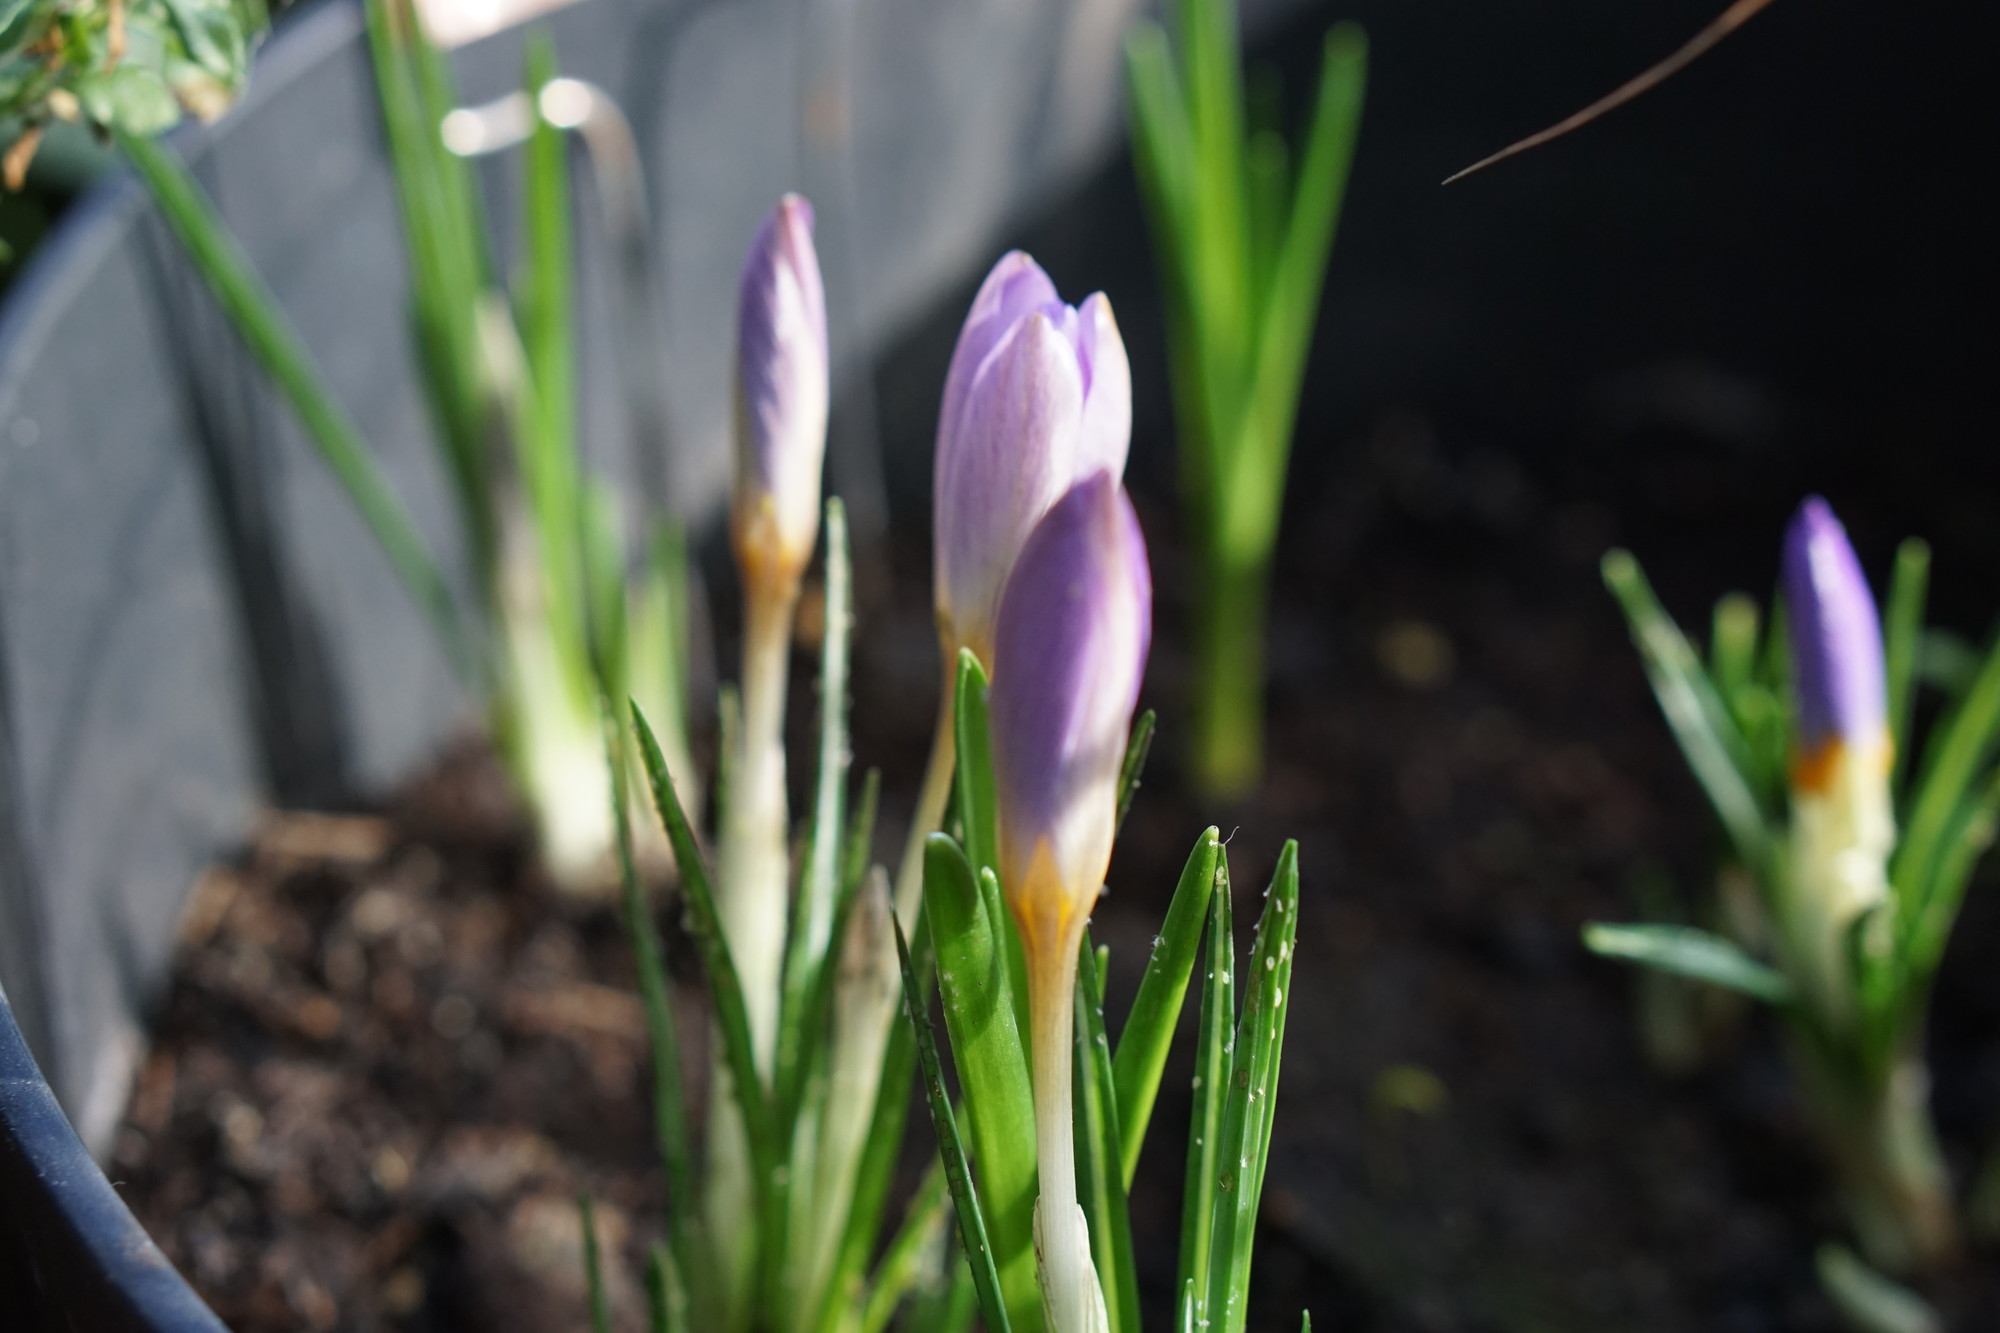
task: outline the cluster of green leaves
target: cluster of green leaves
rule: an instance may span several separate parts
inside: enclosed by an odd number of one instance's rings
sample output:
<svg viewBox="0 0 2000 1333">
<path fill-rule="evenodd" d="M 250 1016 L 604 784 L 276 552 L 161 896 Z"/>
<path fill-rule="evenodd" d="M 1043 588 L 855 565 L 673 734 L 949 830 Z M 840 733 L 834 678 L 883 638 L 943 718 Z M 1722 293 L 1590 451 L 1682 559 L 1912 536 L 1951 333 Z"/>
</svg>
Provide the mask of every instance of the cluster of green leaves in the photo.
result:
<svg viewBox="0 0 2000 1333">
<path fill-rule="evenodd" d="M 1366 43 L 1358 27 L 1343 24 L 1329 32 L 1303 153 L 1295 167 L 1279 129 L 1280 97 L 1274 76 L 1244 88 L 1234 0 L 1172 0 L 1167 25 L 1138 23 L 1126 47 L 1135 160 L 1153 229 L 1163 282 L 1188 528 L 1200 541 L 1202 576 L 1195 756 L 1200 780 L 1221 795 L 1241 795 L 1261 773 L 1263 605 L 1305 363 L 1359 127 L 1365 83 Z"/>
<path fill-rule="evenodd" d="M 915 1056 L 915 1034 L 900 1024 L 893 1028 L 852 1193 L 846 1200 L 814 1199 L 814 1206 L 837 1209 L 840 1244 L 831 1275 L 816 1291 L 802 1289 L 806 1244 L 791 1195 L 808 1183 L 796 1154 L 815 1141 L 826 1116 L 840 945 L 863 892 L 887 894 L 882 878 L 867 876 L 879 781 L 870 771 L 850 807 L 846 677 L 850 644 L 851 578 L 844 511 L 833 499 L 826 512 L 826 626 L 820 665 L 821 720 L 813 802 L 787 948 L 775 1069 L 768 1078 L 757 1071 L 742 988 L 717 916 L 711 874 L 643 708 L 631 705 L 632 731 L 655 808 L 671 840 L 681 876 L 686 925 L 698 946 L 723 1054 L 750 1143 L 757 1239 L 754 1327 L 815 1333 L 851 1330 L 878 1333 L 921 1276 L 920 1252 L 942 1225 L 945 1193 L 936 1175 L 921 1188 L 871 1274 L 867 1263 L 874 1254 L 905 1123 Z M 652 1042 L 656 1131 L 668 1186 L 669 1236 L 652 1255 L 651 1324 L 656 1333 L 723 1326 L 713 1264 L 696 1211 L 701 1192 L 658 926 L 634 868 L 623 792 L 616 793 L 626 927 L 633 942 Z M 623 784 L 625 732 L 610 729 L 614 781 Z"/>
<path fill-rule="evenodd" d="M 483 202 L 471 166 L 446 148 L 439 127 L 457 102 L 448 60 L 426 37 L 408 0 L 367 0 L 368 27 L 410 261 L 412 318 L 424 386 L 471 555 L 475 595 L 461 598 L 288 320 L 183 162 L 143 132 L 112 131 L 249 348 L 266 369 L 434 628 L 460 676 L 490 695 L 501 748 L 546 829 L 561 818 L 564 754 L 596 752 L 599 688 L 642 699 L 682 749 L 685 683 L 685 551 L 676 525 L 654 515 L 637 559 L 628 559 L 620 505 L 610 486 L 582 469 L 576 437 L 570 173 L 564 133 L 537 113 L 525 147 L 521 199 L 523 244 L 510 299 L 492 264 Z M 557 73 L 547 41 L 530 41 L 525 96 L 529 108 Z"/>
<path fill-rule="evenodd" d="M 1890 899 L 1854 927 L 1849 956 L 1861 1013 L 1852 1032 L 1828 1031 L 1783 971 L 1739 941 L 1683 926 L 1592 926 L 1585 939 L 1593 950 L 1736 990 L 1779 1006 L 1868 1079 L 1883 1078 L 1921 1025 L 1929 989 L 1977 861 L 1994 839 L 2000 802 L 2000 640 L 1982 655 L 1947 632 L 1923 628 L 1930 555 L 1925 543 L 1910 539 L 1898 551 L 1884 625 L 1888 710 L 1895 753 L 1892 787 L 1899 835 L 1888 869 Z M 1626 615 L 1659 704 L 1736 857 L 1757 878 L 1765 913 L 1774 919 L 1785 910 L 1787 768 L 1795 747 L 1790 665 L 1781 605 L 1761 628 L 1756 603 L 1736 593 L 1718 603 L 1706 662 L 1660 605 L 1631 554 L 1615 550 L 1605 557 L 1602 573 Z M 1919 743 L 1915 725 L 1918 685 L 1934 686 L 1941 698 L 1938 718 Z"/>
<path fill-rule="evenodd" d="M 368 0 L 369 32 L 410 259 L 414 326 L 428 399 L 469 542 L 486 616 L 518 640 L 520 610 L 503 584 L 512 543 L 530 549 L 537 580 L 534 633 L 546 643 L 554 680 L 541 680 L 519 650 L 488 655 L 483 664 L 500 696 L 500 737 L 524 775 L 534 760 L 523 732 L 545 706 L 536 691 L 558 696 L 575 716 L 594 717 L 600 677 L 615 699 L 633 692 L 678 734 L 684 641 L 679 610 L 685 558 L 678 530 L 662 516 L 652 516 L 637 576 L 629 590 L 619 501 L 607 482 L 584 471 L 578 452 L 570 176 L 566 135 L 535 110 L 524 153 L 522 235 L 511 313 L 493 268 L 478 188 L 470 163 L 445 148 L 439 127 L 458 101 L 447 58 L 429 41 L 408 0 Z M 524 94 L 531 109 L 557 73 L 554 49 L 540 38 L 530 42 Z"/>
<path fill-rule="evenodd" d="M 54 120 L 79 121 L 99 129 L 151 136 L 172 127 L 189 110 L 207 120 L 219 115 L 238 95 L 247 76 L 251 46 L 268 21 L 263 0 L 12 0 L 0 5 L 0 146 L 10 146 Z"/>
<path fill-rule="evenodd" d="M 1108 1038 L 1102 999 L 1108 952 L 1084 937 L 1077 971 L 1073 1108 L 1079 1195 L 1113 1333 L 1138 1333 L 1139 1309 L 1127 1198 L 1186 991 L 1209 935 L 1200 1004 L 1195 1116 L 1189 1139 L 1178 1284 L 1182 1326 L 1242 1330 L 1254 1227 L 1270 1140 L 1296 928 L 1298 884 L 1296 843 L 1286 843 L 1268 892 L 1243 982 L 1237 975 L 1226 853 L 1213 826 L 1201 834 L 1186 864 L 1114 1053 Z M 989 1333 L 1043 1327 L 1032 1237 L 1037 1155 L 1021 944 L 998 879 L 994 791 L 986 719 L 987 680 L 970 652 L 961 654 L 956 691 L 958 835 L 933 834 L 925 847 L 924 916 L 915 945 L 902 948 L 905 998 L 967 1265 L 966 1275 Z M 955 1109 L 947 1093 L 928 1015 L 933 972 L 964 1105 Z M 1119 805 L 1121 818 L 1138 780 L 1153 721 L 1142 717 L 1128 750 Z"/>
</svg>

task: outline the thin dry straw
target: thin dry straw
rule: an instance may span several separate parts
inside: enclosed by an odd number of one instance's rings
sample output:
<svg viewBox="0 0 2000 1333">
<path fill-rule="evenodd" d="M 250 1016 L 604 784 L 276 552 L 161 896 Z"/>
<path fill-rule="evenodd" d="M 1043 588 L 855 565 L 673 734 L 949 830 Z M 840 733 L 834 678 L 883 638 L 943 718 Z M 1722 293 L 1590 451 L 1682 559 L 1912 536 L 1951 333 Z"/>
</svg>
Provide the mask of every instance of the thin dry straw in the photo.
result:
<svg viewBox="0 0 2000 1333">
<path fill-rule="evenodd" d="M 1443 180 L 1446 186 L 1500 161 L 1555 140 L 1651 90 L 1707 52 L 1769 4 L 1772 0 L 1739 0 L 1676 52 L 1604 97 L 1562 121 L 1498 151 Z"/>
</svg>

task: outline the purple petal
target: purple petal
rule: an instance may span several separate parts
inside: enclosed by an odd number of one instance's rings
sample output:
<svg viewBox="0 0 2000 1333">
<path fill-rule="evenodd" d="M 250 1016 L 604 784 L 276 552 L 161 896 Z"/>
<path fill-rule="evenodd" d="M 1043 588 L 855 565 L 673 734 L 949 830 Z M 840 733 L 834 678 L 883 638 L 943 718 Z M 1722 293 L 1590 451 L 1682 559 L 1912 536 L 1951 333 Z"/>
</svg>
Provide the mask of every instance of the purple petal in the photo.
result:
<svg viewBox="0 0 2000 1333">
<path fill-rule="evenodd" d="M 963 416 L 950 449 L 940 451 L 936 484 L 936 572 L 941 608 L 947 608 L 960 641 L 985 656 L 1001 589 L 1028 532 L 1071 480 L 1078 422 L 1083 411 L 1083 383 L 1071 345 L 1039 310 L 1007 328 L 968 388 Z"/>
<path fill-rule="evenodd" d="M 996 627 L 990 713 L 1004 880 L 1011 894 L 1021 890 L 1036 847 L 1046 839 L 1065 890 L 1087 910 L 1102 882 L 1115 829 L 1116 785 L 1151 639 L 1151 581 L 1144 540 L 1129 499 L 1112 473 L 1099 471 L 1070 490 L 1043 517 L 1023 548 L 1003 595 Z"/>
<path fill-rule="evenodd" d="M 978 369 L 1009 328 L 1026 313 L 1059 300 L 1053 283 L 1029 255 L 1019 250 L 1009 252 L 996 263 L 983 282 L 962 327 L 947 374 L 940 414 L 939 453 L 944 453 L 946 432 L 954 427 L 963 409 L 964 398 Z"/>
<path fill-rule="evenodd" d="M 788 193 L 765 218 L 751 246 L 740 281 L 737 368 L 739 431 L 737 455 L 738 509 L 773 501 L 778 536 L 789 547 L 803 542 L 808 553 L 816 528 L 829 387 L 824 288 L 812 240 L 813 212 L 807 200 Z"/>
<path fill-rule="evenodd" d="M 1077 308 L 1063 304 L 1045 273 L 1024 253 L 1012 252 L 995 265 L 975 299 L 954 352 L 941 406 L 935 475 L 936 593 L 941 625 L 951 647 L 970 646 L 987 661 L 999 594 L 1026 535 L 1048 506 L 1079 477 L 1101 468 L 1122 476 L 1130 439 L 1130 369 L 1108 301 L 1099 293 Z M 1032 325 L 1034 356 L 1023 350 Z"/>
<path fill-rule="evenodd" d="M 1798 730 L 1802 747 L 1810 754 L 1834 738 L 1846 742 L 1880 739 L 1885 724 L 1886 702 L 1884 655 L 1878 613 L 1871 591 L 1841 524 L 1823 498 L 1812 496 L 1804 502 L 1787 531 L 1783 551 L 1783 581 L 1798 700 Z"/>
</svg>

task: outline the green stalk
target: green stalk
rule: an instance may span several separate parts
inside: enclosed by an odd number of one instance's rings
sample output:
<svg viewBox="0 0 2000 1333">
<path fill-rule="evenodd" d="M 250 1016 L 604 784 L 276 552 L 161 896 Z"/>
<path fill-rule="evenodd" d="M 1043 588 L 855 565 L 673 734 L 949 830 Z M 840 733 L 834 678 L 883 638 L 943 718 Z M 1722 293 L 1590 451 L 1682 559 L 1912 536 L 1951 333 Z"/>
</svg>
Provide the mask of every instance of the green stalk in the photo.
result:
<svg viewBox="0 0 2000 1333">
<path fill-rule="evenodd" d="M 1188 528 L 1202 537 L 1203 566 L 1198 579 L 1196 709 L 1191 766 L 1198 787 L 1211 799 L 1238 800 L 1255 788 L 1263 765 L 1262 643 L 1268 580 L 1305 361 L 1358 132 L 1366 63 L 1365 40 L 1348 24 L 1327 35 L 1314 111 L 1295 176 L 1267 94 L 1251 115 L 1239 66 L 1236 9 L 1231 0 L 1182 0 L 1168 10 L 1168 29 L 1141 23 L 1127 45 L 1135 160 L 1151 220 L 1165 288 L 1169 351 Z"/>
<path fill-rule="evenodd" d="M 591 1195 L 586 1192 L 578 1196 L 588 1294 L 588 1307 L 592 1333 L 611 1333 L 610 1309 L 604 1282 L 594 1206 Z"/>
<path fill-rule="evenodd" d="M 680 1080 L 680 1061 L 662 940 L 634 863 L 627 774 L 632 766 L 624 729 L 615 724 L 616 705 L 606 699 L 608 747 L 624 927 L 633 952 L 646 1019 L 653 1064 L 653 1106 L 656 1140 L 668 1189 L 669 1241 L 674 1269 L 681 1274 L 704 1273 L 695 1204 L 696 1184 L 685 1097 Z"/>
<path fill-rule="evenodd" d="M 1199 1319 L 1208 1292 L 1212 1260 L 1212 1228 L 1219 1161 L 1223 1150 L 1222 1129 L 1229 1080 L 1231 1033 L 1234 1023 L 1234 951 L 1231 896 L 1226 850 L 1218 848 L 1209 911 L 1208 940 L 1193 1088 L 1194 1100 L 1183 1191 L 1177 1283 Z"/>
<path fill-rule="evenodd" d="M 1264 652 L 1263 629 L 1268 588 L 1268 562 L 1236 564 L 1212 557 L 1199 575 L 1196 657 L 1196 690 L 1192 761 L 1204 790 L 1217 798 L 1236 799 L 1249 794 L 1263 770 Z"/>
</svg>

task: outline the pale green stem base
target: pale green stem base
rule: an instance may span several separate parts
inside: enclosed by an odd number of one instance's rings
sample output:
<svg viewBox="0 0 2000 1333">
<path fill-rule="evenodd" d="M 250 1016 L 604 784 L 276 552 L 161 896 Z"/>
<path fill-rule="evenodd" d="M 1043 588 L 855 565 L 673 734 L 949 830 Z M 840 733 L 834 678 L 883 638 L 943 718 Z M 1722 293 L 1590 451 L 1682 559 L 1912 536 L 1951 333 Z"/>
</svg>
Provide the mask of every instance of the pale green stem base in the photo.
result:
<svg viewBox="0 0 2000 1333">
<path fill-rule="evenodd" d="M 1265 615 L 1269 574 L 1268 559 L 1233 564 L 1212 555 L 1199 591 L 1195 714 L 1191 771 L 1197 790 L 1210 801 L 1235 801 L 1253 793 L 1262 776 L 1264 728 Z"/>
<path fill-rule="evenodd" d="M 1878 1269 L 1898 1275 L 1933 1271 L 1957 1253 L 1958 1237 L 1949 1184 L 1929 1110 L 1930 1075 L 1920 1054 L 1902 1054 L 1880 1080 L 1861 1081 L 1832 1066 L 1815 1043 L 1795 1033 L 1789 1044 L 1793 1065 L 1833 1167 L 1836 1187 L 1863 1253 Z"/>
</svg>

